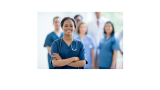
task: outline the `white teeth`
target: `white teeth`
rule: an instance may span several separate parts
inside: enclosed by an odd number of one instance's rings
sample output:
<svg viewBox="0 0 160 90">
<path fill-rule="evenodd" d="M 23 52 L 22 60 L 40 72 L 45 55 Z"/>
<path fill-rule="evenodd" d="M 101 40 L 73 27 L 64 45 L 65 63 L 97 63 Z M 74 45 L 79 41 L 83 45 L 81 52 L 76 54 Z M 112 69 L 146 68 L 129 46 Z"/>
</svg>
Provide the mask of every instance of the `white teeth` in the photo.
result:
<svg viewBox="0 0 160 90">
<path fill-rule="evenodd" d="M 71 32 L 71 30 L 67 30 L 67 32 Z"/>
</svg>

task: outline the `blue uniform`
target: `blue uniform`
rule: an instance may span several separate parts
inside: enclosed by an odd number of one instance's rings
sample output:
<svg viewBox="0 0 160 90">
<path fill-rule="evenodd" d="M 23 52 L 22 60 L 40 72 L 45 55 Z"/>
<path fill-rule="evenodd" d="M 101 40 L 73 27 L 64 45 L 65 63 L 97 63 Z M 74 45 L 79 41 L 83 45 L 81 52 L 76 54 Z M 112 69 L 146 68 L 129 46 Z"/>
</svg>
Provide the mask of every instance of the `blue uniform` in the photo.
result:
<svg viewBox="0 0 160 90">
<path fill-rule="evenodd" d="M 62 32 L 60 37 L 57 36 L 55 32 L 52 32 L 48 34 L 45 40 L 44 47 L 48 46 L 51 47 L 51 45 L 53 42 L 54 41 L 59 38 L 63 37 L 63 32 Z M 49 69 L 54 69 L 53 65 L 50 63 L 49 64 L 51 57 L 49 53 L 48 54 L 48 61 Z"/>
<path fill-rule="evenodd" d="M 92 38 L 92 37 L 86 34 L 84 40 L 82 40 L 79 35 L 76 37 L 74 38 L 83 42 L 82 43 L 84 44 L 86 54 L 86 58 L 88 63 L 84 68 L 85 69 L 91 69 L 92 61 L 92 55 L 91 50 L 94 49 L 95 49 L 95 43 Z"/>
<path fill-rule="evenodd" d="M 59 56 L 60 55 L 62 59 L 65 59 L 73 57 L 79 57 L 80 60 L 86 60 L 85 55 L 85 50 L 83 45 L 81 41 L 76 40 L 72 41 L 72 43 L 71 44 L 69 47 L 63 39 L 58 39 L 54 41 L 51 46 L 51 53 L 53 56 L 53 53 L 58 53 L 59 51 Z M 77 67 L 66 66 L 68 65 L 61 67 L 57 67 L 54 69 L 80 69 L 83 67 L 75 68 Z M 51 57 L 52 59 L 50 61 L 51 65 L 52 63 L 53 57 Z M 76 51 L 73 51 L 72 49 L 73 47 L 74 50 L 77 49 Z M 60 47 L 60 43 L 61 43 L 61 47 Z M 71 49 L 71 45 L 72 45 L 72 48 Z M 59 46 L 60 48 L 60 50 L 59 50 Z M 87 62 L 86 63 L 87 65 Z"/>
<path fill-rule="evenodd" d="M 99 68 L 102 69 L 110 69 L 112 61 L 113 55 L 113 50 L 119 50 L 119 43 L 118 39 L 116 39 L 114 35 L 112 36 L 111 36 L 107 39 L 105 38 L 101 39 L 99 47 L 100 51 L 99 56 Z M 116 65 L 115 66 L 116 68 Z"/>
</svg>

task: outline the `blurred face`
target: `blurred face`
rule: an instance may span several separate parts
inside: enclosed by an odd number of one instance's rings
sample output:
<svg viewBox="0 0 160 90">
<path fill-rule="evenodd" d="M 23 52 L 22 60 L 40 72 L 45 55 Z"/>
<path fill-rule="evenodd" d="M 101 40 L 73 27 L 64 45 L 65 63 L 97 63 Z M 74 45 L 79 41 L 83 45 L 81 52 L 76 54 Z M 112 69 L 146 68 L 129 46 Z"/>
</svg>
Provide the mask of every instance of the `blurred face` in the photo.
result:
<svg viewBox="0 0 160 90">
<path fill-rule="evenodd" d="M 82 20 L 83 19 L 79 16 L 75 18 L 75 19 L 77 26 Z"/>
<path fill-rule="evenodd" d="M 112 25 L 110 23 L 106 23 L 105 27 L 105 31 L 107 34 L 111 34 L 113 30 Z"/>
<path fill-rule="evenodd" d="M 59 18 L 55 18 L 53 24 L 55 28 L 56 29 L 60 29 L 60 22 L 61 22 Z"/>
<path fill-rule="evenodd" d="M 62 29 L 63 30 L 65 35 L 72 35 L 72 34 L 75 29 L 73 21 L 69 19 L 67 19 L 66 21 L 65 19 Z"/>
<path fill-rule="evenodd" d="M 81 24 L 79 28 L 80 35 L 81 34 L 86 34 L 87 30 L 87 28 L 86 24 Z"/>
<path fill-rule="evenodd" d="M 98 20 L 100 18 L 102 13 L 100 12 L 95 12 L 95 14 Z"/>
</svg>

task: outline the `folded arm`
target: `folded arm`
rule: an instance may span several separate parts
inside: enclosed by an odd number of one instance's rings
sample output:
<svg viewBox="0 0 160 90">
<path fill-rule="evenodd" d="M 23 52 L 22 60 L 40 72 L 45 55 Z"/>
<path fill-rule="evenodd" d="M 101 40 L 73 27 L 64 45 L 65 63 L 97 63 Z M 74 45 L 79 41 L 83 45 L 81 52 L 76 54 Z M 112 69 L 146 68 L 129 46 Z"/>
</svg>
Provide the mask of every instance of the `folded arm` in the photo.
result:
<svg viewBox="0 0 160 90">
<path fill-rule="evenodd" d="M 85 60 L 80 60 L 79 57 L 72 57 L 67 59 L 63 59 L 58 55 L 60 54 L 53 54 L 52 57 L 54 57 L 54 60 L 52 60 L 52 63 L 54 67 L 64 66 L 67 65 L 73 67 L 84 67 L 86 62 Z"/>
<path fill-rule="evenodd" d="M 72 57 L 67 59 L 63 59 L 59 56 L 60 55 L 55 53 L 51 56 L 55 58 L 52 60 L 52 62 L 53 66 L 56 67 L 61 67 L 67 65 L 75 61 L 78 61 L 80 59 L 77 57 Z M 71 64 L 71 65 L 72 65 L 73 64 Z"/>
<path fill-rule="evenodd" d="M 80 60 L 78 61 L 72 62 L 68 64 L 68 66 L 77 67 L 85 67 L 85 65 L 86 61 L 84 60 Z"/>
</svg>

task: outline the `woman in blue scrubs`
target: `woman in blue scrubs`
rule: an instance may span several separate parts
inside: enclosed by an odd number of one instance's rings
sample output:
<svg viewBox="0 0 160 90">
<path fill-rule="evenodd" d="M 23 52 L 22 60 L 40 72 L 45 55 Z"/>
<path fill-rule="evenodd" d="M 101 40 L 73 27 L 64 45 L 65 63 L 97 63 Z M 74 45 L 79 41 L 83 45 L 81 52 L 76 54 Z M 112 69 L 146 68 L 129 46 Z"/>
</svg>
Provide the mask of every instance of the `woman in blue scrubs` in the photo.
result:
<svg viewBox="0 0 160 90">
<path fill-rule="evenodd" d="M 48 53 L 48 63 L 49 69 L 54 69 L 53 65 L 50 63 L 51 55 L 51 46 L 52 42 L 59 38 L 63 37 L 63 32 L 60 31 L 60 18 L 59 17 L 55 17 L 53 20 L 53 24 L 55 28 L 55 30 L 47 35 L 46 39 L 45 40 L 44 47 L 47 47 Z"/>
<path fill-rule="evenodd" d="M 74 39 L 72 38 L 72 34 L 74 31 L 76 27 L 76 23 L 75 23 L 74 19 L 73 19 L 69 17 L 65 17 L 61 22 L 61 27 L 64 33 L 64 36 L 61 38 L 54 41 L 51 46 L 51 52 L 52 58 L 50 62 L 55 68 L 56 69 L 82 69 L 87 63 L 85 56 L 85 50 L 82 42 Z"/>
<path fill-rule="evenodd" d="M 114 34 L 115 30 L 114 32 L 114 27 L 112 22 L 108 21 L 109 22 L 106 22 L 104 29 L 104 33 L 106 34 L 105 38 L 101 39 L 99 46 L 100 53 L 99 54 L 99 61 L 98 63 L 99 69 L 115 69 L 116 67 L 116 61 L 118 53 L 119 47 L 119 43 L 118 39 L 115 38 Z"/>
<path fill-rule="evenodd" d="M 84 68 L 85 69 L 92 69 L 90 68 L 94 69 L 95 67 L 95 63 L 94 54 L 95 44 L 92 38 L 92 37 L 87 34 L 87 26 L 84 22 L 80 22 L 77 28 L 77 33 L 80 34 L 76 37 L 74 38 L 80 41 L 82 41 L 82 42 L 84 45 L 86 54 L 86 58 L 88 63 Z"/>
</svg>

